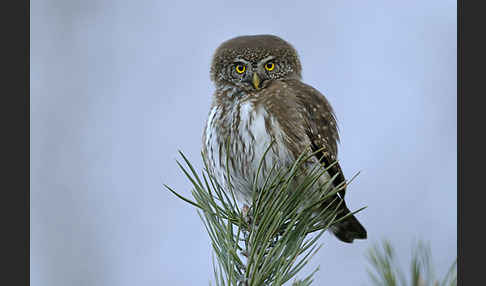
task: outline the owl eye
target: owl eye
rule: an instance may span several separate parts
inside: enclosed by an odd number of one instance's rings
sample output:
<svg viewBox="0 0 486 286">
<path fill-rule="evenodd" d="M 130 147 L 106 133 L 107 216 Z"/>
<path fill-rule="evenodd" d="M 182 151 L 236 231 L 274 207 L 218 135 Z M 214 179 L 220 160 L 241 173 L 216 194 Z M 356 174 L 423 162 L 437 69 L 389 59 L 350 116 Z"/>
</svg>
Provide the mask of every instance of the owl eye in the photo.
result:
<svg viewBox="0 0 486 286">
<path fill-rule="evenodd" d="M 236 72 L 240 74 L 244 73 L 246 69 L 245 65 L 239 64 L 238 63 L 235 67 Z"/>
<path fill-rule="evenodd" d="M 269 71 L 272 71 L 275 67 L 274 63 L 270 62 L 265 64 L 265 69 Z"/>
</svg>

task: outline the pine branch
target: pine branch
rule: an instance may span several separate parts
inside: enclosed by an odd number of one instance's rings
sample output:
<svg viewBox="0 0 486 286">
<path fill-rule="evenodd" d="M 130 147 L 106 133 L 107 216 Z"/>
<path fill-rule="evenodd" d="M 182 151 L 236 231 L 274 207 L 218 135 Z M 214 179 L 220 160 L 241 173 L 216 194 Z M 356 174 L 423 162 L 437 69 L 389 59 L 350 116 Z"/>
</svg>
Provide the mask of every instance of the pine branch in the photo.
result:
<svg viewBox="0 0 486 286">
<path fill-rule="evenodd" d="M 367 256 L 368 260 L 373 267 L 375 271 L 367 270 L 374 285 L 391 286 L 405 286 L 409 285 L 416 286 L 457 286 L 457 275 L 456 260 L 451 266 L 448 272 L 441 281 L 435 279 L 431 255 L 430 247 L 426 245 L 422 242 L 418 242 L 413 251 L 410 269 L 410 276 L 408 280 L 398 264 L 394 250 L 389 241 L 383 241 L 382 245 L 382 249 L 377 245 L 370 249 Z"/>
<path fill-rule="evenodd" d="M 294 278 L 297 274 L 310 260 L 321 247 L 317 242 L 326 229 L 336 223 L 336 212 L 339 205 L 327 203 L 343 186 L 332 187 L 334 177 L 322 184 L 322 177 L 329 167 L 319 166 L 309 172 L 303 165 L 315 154 L 303 153 L 290 168 L 278 168 L 274 165 L 266 176 L 262 188 L 255 178 L 252 205 L 241 208 L 235 198 L 235 193 L 228 180 L 229 190 L 224 190 L 209 172 L 204 158 L 206 168 L 199 176 L 189 160 L 180 152 L 185 164 L 178 164 L 193 186 L 192 193 L 194 200 L 183 197 L 168 186 L 165 187 L 178 197 L 196 207 L 199 215 L 209 235 L 217 262 L 213 264 L 216 285 L 254 286 L 267 285 L 282 285 Z M 311 285 L 313 276 L 317 269 L 302 280 L 297 280 L 292 284 L 298 286 Z M 334 207 L 322 208 L 323 202 Z M 296 176 L 301 179 L 296 186 L 295 180 Z M 260 173 L 265 151 L 258 171 Z M 225 178 L 230 178 L 228 169 Z M 259 178 L 258 174 L 254 177 Z"/>
</svg>

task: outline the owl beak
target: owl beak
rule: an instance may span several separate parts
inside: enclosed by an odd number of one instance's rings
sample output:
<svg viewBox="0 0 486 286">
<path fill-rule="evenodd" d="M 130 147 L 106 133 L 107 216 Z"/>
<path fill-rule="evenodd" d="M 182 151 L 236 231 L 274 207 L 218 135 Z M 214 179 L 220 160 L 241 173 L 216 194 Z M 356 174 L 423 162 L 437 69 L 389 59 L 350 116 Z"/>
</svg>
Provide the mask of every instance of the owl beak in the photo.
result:
<svg viewBox="0 0 486 286">
<path fill-rule="evenodd" d="M 256 71 L 254 74 L 253 72 L 253 77 L 252 82 L 256 90 L 259 90 L 260 86 L 259 88 L 260 83 L 260 79 L 257 74 Z"/>
</svg>

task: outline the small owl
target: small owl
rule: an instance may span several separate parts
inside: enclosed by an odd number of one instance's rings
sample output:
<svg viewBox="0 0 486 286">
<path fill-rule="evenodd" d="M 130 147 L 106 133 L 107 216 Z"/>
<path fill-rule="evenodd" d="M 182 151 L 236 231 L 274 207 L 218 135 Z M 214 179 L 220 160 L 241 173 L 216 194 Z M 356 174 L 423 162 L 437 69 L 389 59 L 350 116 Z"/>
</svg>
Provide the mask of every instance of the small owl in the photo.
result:
<svg viewBox="0 0 486 286">
<path fill-rule="evenodd" d="M 271 166 L 282 167 L 289 166 L 305 151 L 314 152 L 320 150 L 313 159 L 315 163 L 327 166 L 337 160 L 337 144 L 339 137 L 335 116 L 332 108 L 324 96 L 317 90 L 301 81 L 301 64 L 296 50 L 288 43 L 279 37 L 271 35 L 253 35 L 233 38 L 221 44 L 215 52 L 211 65 L 210 76 L 216 87 L 212 100 L 212 104 L 203 134 L 202 152 L 207 161 L 209 170 L 223 188 L 227 188 L 226 170 L 229 169 L 230 179 L 239 202 L 250 205 L 252 198 L 253 184 L 261 159 L 272 141 L 272 146 L 266 155 L 259 174 L 258 182 L 264 182 L 263 177 L 270 172 Z M 354 215 L 347 218 L 330 229 L 340 241 L 351 243 L 355 239 L 366 239 L 367 235 L 366 231 Z M 339 173 L 333 184 L 339 184 L 345 180 L 339 165 L 335 164 L 326 175 L 326 179 Z M 350 212 L 343 200 L 337 218 L 344 216 Z M 344 199 L 345 189 L 335 195 Z"/>
</svg>

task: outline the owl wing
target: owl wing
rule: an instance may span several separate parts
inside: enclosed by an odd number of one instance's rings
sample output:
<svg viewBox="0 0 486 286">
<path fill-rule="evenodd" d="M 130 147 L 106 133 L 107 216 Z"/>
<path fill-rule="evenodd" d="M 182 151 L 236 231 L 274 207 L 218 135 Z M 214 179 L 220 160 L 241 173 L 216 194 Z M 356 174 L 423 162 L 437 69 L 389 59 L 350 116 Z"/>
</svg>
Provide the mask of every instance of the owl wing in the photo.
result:
<svg viewBox="0 0 486 286">
<path fill-rule="evenodd" d="M 337 144 L 339 141 L 339 137 L 336 119 L 334 112 L 331 106 L 324 96 L 317 90 L 299 81 L 292 81 L 287 84 L 293 89 L 299 103 L 301 113 L 304 118 L 306 131 L 308 137 L 311 143 L 311 149 L 315 152 L 318 159 L 324 166 L 328 166 L 337 160 Z M 336 163 L 327 171 L 331 177 L 338 174 L 333 183 L 336 186 L 346 181 L 339 163 Z M 344 200 L 345 192 L 345 188 L 337 193 Z"/>
</svg>

